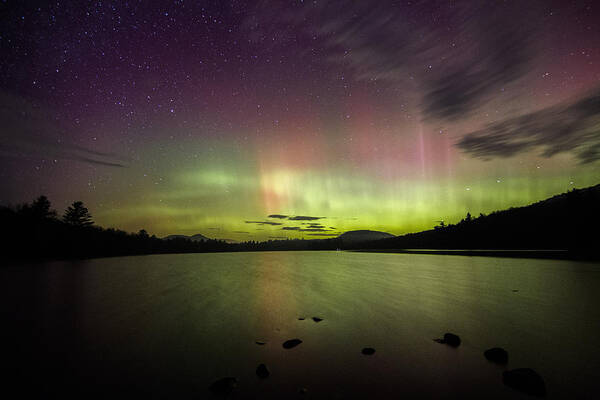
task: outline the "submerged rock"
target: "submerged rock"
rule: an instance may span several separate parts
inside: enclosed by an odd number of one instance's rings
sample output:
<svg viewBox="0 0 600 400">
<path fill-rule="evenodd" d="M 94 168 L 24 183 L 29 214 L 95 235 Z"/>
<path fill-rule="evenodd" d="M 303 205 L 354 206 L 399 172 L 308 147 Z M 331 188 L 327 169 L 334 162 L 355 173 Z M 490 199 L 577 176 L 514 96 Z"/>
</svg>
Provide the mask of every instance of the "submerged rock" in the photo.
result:
<svg viewBox="0 0 600 400">
<path fill-rule="evenodd" d="M 461 340 L 459 336 L 451 333 L 445 333 L 444 336 L 444 343 L 449 345 L 453 347 L 457 347 L 461 344 Z"/>
<path fill-rule="evenodd" d="M 305 317 L 299 317 L 298 320 L 305 320 Z"/>
<path fill-rule="evenodd" d="M 375 353 L 375 349 L 367 347 L 365 348 L 363 348 L 361 352 L 365 355 L 373 355 Z"/>
<path fill-rule="evenodd" d="M 223 395 L 227 395 L 231 394 L 233 390 L 237 387 L 237 382 L 238 382 L 237 378 L 233 377 L 224 377 L 214 382 L 209 386 L 209 390 L 216 394 Z"/>
<path fill-rule="evenodd" d="M 291 339 L 284 342 L 282 346 L 286 349 L 290 349 L 302 343 L 302 340 L 295 338 L 296 339 Z"/>
<path fill-rule="evenodd" d="M 254 342 L 258 345 L 265 345 L 266 343 L 267 342 L 259 341 Z"/>
<path fill-rule="evenodd" d="M 503 382 L 508 386 L 527 394 L 537 396 L 545 396 L 546 392 L 545 384 L 542 378 L 533 370 L 529 368 L 520 368 L 503 372 Z"/>
<path fill-rule="evenodd" d="M 265 364 L 261 364 L 257 367 L 256 372 L 257 376 L 262 379 L 266 379 L 271 374 Z"/>
<path fill-rule="evenodd" d="M 436 342 L 446 344 L 453 347 L 457 347 L 461 344 L 461 340 L 459 336 L 451 333 L 445 333 L 443 339 L 432 339 Z"/>
<path fill-rule="evenodd" d="M 506 364 L 508 361 L 508 355 L 507 351 L 501 348 L 497 347 L 486 350 L 484 353 L 485 358 L 492 362 L 499 364 Z"/>
<path fill-rule="evenodd" d="M 312 318 L 314 322 L 318 322 L 317 323 L 322 321 L 323 319 L 319 317 L 314 317 Z"/>
</svg>

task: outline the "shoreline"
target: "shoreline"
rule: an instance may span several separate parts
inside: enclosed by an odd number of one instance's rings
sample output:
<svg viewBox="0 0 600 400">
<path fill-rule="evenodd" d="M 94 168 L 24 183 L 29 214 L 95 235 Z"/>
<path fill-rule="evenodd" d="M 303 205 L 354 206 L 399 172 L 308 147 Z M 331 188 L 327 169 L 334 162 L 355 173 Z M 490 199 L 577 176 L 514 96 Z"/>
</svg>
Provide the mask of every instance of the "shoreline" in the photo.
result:
<svg viewBox="0 0 600 400">
<path fill-rule="evenodd" d="M 345 250 L 352 252 L 385 253 L 410 254 L 443 255 L 477 256 L 484 257 L 528 258 L 537 259 L 575 260 L 584 261 L 598 261 L 600 257 L 589 252 L 581 252 L 579 253 L 567 250 L 546 250 L 524 249 L 504 249 L 500 250 L 496 249 L 357 249 L 355 250 Z"/>
<path fill-rule="evenodd" d="M 600 255 L 589 251 L 574 252 L 562 249 L 553 250 L 549 249 L 542 250 L 536 249 L 367 249 L 345 249 L 341 248 L 336 251 L 350 252 L 406 254 L 444 255 L 489 257 L 566 260 L 594 262 L 600 261 Z M 27 258 L 9 257 L 8 260 L 16 265 L 32 264 L 67 261 L 81 261 L 106 258 L 135 257 L 139 256 L 162 255 L 203 254 L 236 253 L 285 252 L 336 252 L 335 249 L 271 249 L 267 250 L 222 250 L 194 252 L 156 252 L 106 255 L 91 255 L 75 257 L 41 257 Z"/>
</svg>

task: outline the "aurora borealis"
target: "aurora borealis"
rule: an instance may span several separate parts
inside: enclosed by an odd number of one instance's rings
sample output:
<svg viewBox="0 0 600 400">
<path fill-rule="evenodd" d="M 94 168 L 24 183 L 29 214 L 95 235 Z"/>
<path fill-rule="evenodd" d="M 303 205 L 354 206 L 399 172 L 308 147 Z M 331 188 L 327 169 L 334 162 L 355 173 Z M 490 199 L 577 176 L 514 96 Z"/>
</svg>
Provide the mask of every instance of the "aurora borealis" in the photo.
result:
<svg viewBox="0 0 600 400">
<path fill-rule="evenodd" d="M 394 1 L 4 1 L 0 5 L 0 179 L 0 204 L 17 204 L 45 193 L 61 213 L 73 200 L 83 200 L 99 225 L 133 231 L 144 229 L 158 236 L 201 233 L 207 237 L 238 240 L 323 237 L 355 229 L 373 229 L 399 234 L 433 228 L 439 221 L 456 222 L 467 213 L 478 214 L 533 202 L 572 189 L 600 182 L 600 5 L 592 1 L 508 1 L 504 2 Z"/>
</svg>

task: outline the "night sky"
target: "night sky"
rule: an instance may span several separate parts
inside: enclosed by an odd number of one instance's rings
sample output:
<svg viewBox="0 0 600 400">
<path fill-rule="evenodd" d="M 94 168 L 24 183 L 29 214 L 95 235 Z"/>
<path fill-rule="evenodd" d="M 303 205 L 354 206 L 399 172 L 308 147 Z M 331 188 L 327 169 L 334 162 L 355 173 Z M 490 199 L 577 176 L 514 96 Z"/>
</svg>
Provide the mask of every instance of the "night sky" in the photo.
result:
<svg viewBox="0 0 600 400">
<path fill-rule="evenodd" d="M 398 234 L 432 228 L 441 220 L 454 224 L 469 211 L 474 215 L 533 202 L 575 188 L 600 183 L 600 3 L 592 1 L 239 1 L 0 1 L 0 203 L 16 205 L 45 193 L 60 213 L 74 200 L 84 201 L 98 225 L 132 231 L 143 229 L 158 236 L 201 233 L 208 237 L 240 240 L 325 237 L 354 229 L 373 229 Z"/>
</svg>

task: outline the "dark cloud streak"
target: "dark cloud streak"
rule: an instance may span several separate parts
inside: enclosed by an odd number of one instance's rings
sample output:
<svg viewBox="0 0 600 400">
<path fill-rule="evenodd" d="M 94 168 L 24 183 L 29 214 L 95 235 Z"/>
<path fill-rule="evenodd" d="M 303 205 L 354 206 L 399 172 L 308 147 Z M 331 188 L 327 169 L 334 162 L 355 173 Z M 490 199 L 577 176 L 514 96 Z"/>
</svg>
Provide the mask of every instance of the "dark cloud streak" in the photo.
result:
<svg viewBox="0 0 600 400">
<path fill-rule="evenodd" d="M 548 157 L 561 153 L 573 153 L 581 164 L 594 162 L 600 159 L 600 87 L 586 97 L 574 102 L 561 104 L 491 124 L 480 130 L 469 133 L 464 136 L 457 142 L 456 146 L 466 153 L 478 158 L 487 159 L 499 157 L 509 157 L 520 153 L 537 149 L 541 149 L 541 156 Z"/>
<path fill-rule="evenodd" d="M 287 218 L 290 220 L 297 221 L 308 221 L 317 220 L 325 218 L 326 217 L 322 217 L 304 216 L 293 216 L 295 217 L 291 217 Z"/>
<path fill-rule="evenodd" d="M 290 7 L 288 2 L 263 1 L 258 5 L 255 13 L 246 20 L 245 27 L 251 32 L 269 36 L 270 32 L 292 32 L 310 39 L 310 49 L 314 50 L 314 37 L 318 33 L 320 50 L 327 54 L 329 62 L 349 67 L 354 73 L 355 79 L 368 81 L 383 80 L 397 84 L 401 82 L 420 87 L 422 91 L 421 112 L 425 120 L 457 120 L 465 117 L 487 101 L 504 86 L 519 79 L 529 71 L 529 62 L 535 55 L 534 41 L 541 23 L 539 4 L 529 2 L 527 8 L 518 2 L 491 2 L 484 0 L 465 2 L 449 2 L 445 0 L 400 3 L 390 0 L 374 2 L 355 2 L 343 0 L 307 2 Z"/>
<path fill-rule="evenodd" d="M 245 221 L 246 224 L 250 224 L 267 225 L 275 225 L 273 226 L 279 225 L 283 225 L 282 223 L 267 221 Z"/>
<path fill-rule="evenodd" d="M 6 92 L 0 92 L 0 122 L 2 126 L 3 133 L 0 140 L 0 154 L 6 157 L 27 159 L 34 158 L 70 160 L 96 165 L 122 168 L 126 167 L 125 160 L 116 154 L 94 150 L 70 142 L 64 139 L 67 135 L 68 129 L 59 125 L 57 121 L 51 117 L 51 111 L 38 106 L 23 98 Z"/>
</svg>

